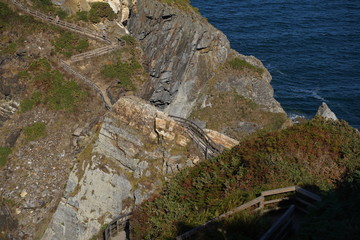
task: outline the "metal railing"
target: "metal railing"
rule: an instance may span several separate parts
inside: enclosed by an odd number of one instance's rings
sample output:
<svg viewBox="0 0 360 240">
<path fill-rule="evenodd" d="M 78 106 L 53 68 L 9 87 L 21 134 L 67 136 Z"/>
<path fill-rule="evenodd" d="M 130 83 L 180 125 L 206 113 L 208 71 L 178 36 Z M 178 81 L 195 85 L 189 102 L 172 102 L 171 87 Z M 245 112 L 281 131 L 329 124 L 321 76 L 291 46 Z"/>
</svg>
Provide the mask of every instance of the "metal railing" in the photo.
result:
<svg viewBox="0 0 360 240">
<path fill-rule="evenodd" d="M 222 152 L 224 150 L 224 146 L 220 145 L 216 143 L 196 124 L 192 121 L 179 117 L 171 115 L 168 115 L 171 117 L 177 122 L 183 126 L 187 129 L 190 136 L 193 140 L 204 152 L 204 154 L 206 158 L 215 156 Z"/>
</svg>

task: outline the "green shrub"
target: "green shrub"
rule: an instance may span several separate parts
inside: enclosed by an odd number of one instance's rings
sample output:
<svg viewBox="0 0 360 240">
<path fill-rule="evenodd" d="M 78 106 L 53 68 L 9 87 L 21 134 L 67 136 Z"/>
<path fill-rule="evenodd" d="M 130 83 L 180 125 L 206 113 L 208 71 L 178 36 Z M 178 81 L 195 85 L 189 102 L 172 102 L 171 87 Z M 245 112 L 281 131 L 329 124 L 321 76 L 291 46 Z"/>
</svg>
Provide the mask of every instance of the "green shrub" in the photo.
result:
<svg viewBox="0 0 360 240">
<path fill-rule="evenodd" d="M 86 92 L 82 90 L 80 86 L 76 82 L 72 80 L 65 80 L 60 72 L 56 70 L 52 70 L 49 62 L 45 59 L 40 59 L 30 64 L 29 69 L 23 73 L 30 79 L 30 80 L 36 90 L 32 94 L 30 98 L 27 98 L 21 101 L 20 106 L 21 112 L 25 112 L 31 110 L 33 107 L 42 103 L 47 105 L 50 109 L 57 110 L 64 110 L 69 112 L 73 112 L 76 108 L 79 103 L 86 97 Z"/>
<path fill-rule="evenodd" d="M 88 40 L 86 39 L 82 39 L 78 36 L 70 32 L 65 31 L 63 32 L 62 32 L 58 38 L 57 37 L 53 43 L 53 44 L 55 48 L 55 51 L 63 54 L 68 57 L 71 57 L 75 52 L 79 52 L 87 50 L 89 46 Z"/>
<path fill-rule="evenodd" d="M 264 70 L 261 68 L 255 66 L 242 59 L 238 58 L 234 58 L 230 60 L 229 59 L 228 63 L 231 68 L 240 71 L 249 70 L 257 73 L 261 75 L 262 74 Z"/>
<path fill-rule="evenodd" d="M 125 41 L 127 45 L 131 45 L 132 46 L 136 44 L 136 40 L 133 36 L 129 35 L 125 35 L 120 38 Z"/>
<path fill-rule="evenodd" d="M 77 103 L 81 102 L 85 98 L 86 94 L 75 81 L 70 80 L 68 81 L 64 80 L 62 76 L 59 71 L 54 71 L 52 75 L 53 79 L 51 83 L 51 87 L 48 92 L 45 100 L 50 108 L 56 110 L 75 111 Z"/>
<path fill-rule="evenodd" d="M 46 127 L 45 123 L 41 122 L 36 122 L 34 124 L 24 128 L 23 132 L 24 132 L 26 142 L 34 141 L 46 136 Z"/>
<path fill-rule="evenodd" d="M 33 107 L 41 103 L 43 97 L 41 92 L 37 91 L 35 91 L 30 98 L 23 99 L 20 103 L 20 111 L 23 112 L 29 111 L 32 110 Z"/>
<path fill-rule="evenodd" d="M 88 14 L 90 14 L 86 11 L 79 11 L 76 13 L 76 17 L 78 21 L 79 20 L 83 21 L 88 22 L 89 20 Z"/>
<path fill-rule="evenodd" d="M 132 75 L 134 74 L 136 70 L 141 69 L 141 66 L 137 61 L 133 60 L 129 63 L 123 63 L 119 61 L 118 63 L 114 64 L 104 65 L 101 71 L 102 74 L 106 77 L 117 79 L 119 80 L 119 87 L 121 87 L 128 91 L 133 90 L 135 90 L 135 87 L 131 80 Z"/>
<path fill-rule="evenodd" d="M 7 147 L 0 147 L 0 167 L 6 166 L 5 165 L 7 161 L 8 156 L 10 155 L 12 151 L 11 152 L 11 148 Z"/>
<path fill-rule="evenodd" d="M 184 169 L 173 177 L 165 186 L 160 194 L 145 202 L 135 211 L 131 220 L 132 230 L 135 239 L 172 239 L 177 235 L 191 228 L 199 225 L 251 199 L 262 190 L 293 185 L 302 185 L 315 186 L 324 191 L 334 188 L 338 182 L 347 174 L 353 172 L 360 167 L 360 134 L 354 129 L 344 122 L 329 121 L 322 118 L 317 118 L 303 124 L 298 124 L 284 130 L 251 137 L 230 151 L 226 151 L 218 157 L 204 161 L 193 168 Z M 251 240 L 257 236 L 249 236 Z"/>
<path fill-rule="evenodd" d="M 116 17 L 116 15 L 113 11 L 108 3 L 102 2 L 95 2 L 91 4 L 91 8 L 89 12 L 89 20 L 94 23 L 97 23 L 101 21 L 101 18 L 106 18 L 111 21 L 112 19 L 113 21 Z"/>
</svg>

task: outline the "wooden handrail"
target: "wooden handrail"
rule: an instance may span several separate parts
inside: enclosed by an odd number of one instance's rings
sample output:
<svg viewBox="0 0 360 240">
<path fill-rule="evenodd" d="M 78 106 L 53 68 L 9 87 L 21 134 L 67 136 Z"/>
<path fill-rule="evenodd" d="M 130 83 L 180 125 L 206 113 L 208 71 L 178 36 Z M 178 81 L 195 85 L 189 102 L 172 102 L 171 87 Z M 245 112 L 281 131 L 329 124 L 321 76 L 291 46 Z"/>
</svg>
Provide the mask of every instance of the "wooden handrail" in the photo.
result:
<svg viewBox="0 0 360 240">
<path fill-rule="evenodd" d="M 283 233 L 290 224 L 291 226 L 291 221 L 293 217 L 295 210 L 295 205 L 291 205 L 283 215 L 270 227 L 266 233 L 261 236 L 259 240 L 267 240 L 273 237 L 273 239 L 280 239 L 283 234 Z M 274 237 L 272 236 L 277 235 Z"/>
<path fill-rule="evenodd" d="M 96 84 L 92 82 L 82 75 L 76 71 L 72 68 L 64 61 L 59 58 L 58 57 L 58 61 L 61 67 L 69 73 L 74 75 L 81 80 L 93 88 L 99 95 L 104 103 L 106 109 L 110 109 L 110 104 L 112 103 L 108 103 L 105 99 L 104 95 L 101 90 Z"/>
<path fill-rule="evenodd" d="M 204 132 L 202 128 L 201 128 L 196 124 L 194 122 L 187 119 L 172 115 L 168 115 L 171 117 L 176 121 L 185 127 L 189 130 L 191 134 L 190 135 L 193 139 L 196 144 L 202 149 L 203 149 L 205 153 L 205 158 L 209 155 L 212 156 L 210 157 L 215 156 L 223 151 L 225 147 L 216 143 Z"/>
<path fill-rule="evenodd" d="M 261 192 L 260 196 L 225 213 L 201 225 L 182 234 L 176 237 L 176 240 L 183 240 L 188 239 L 192 236 L 199 231 L 203 229 L 211 223 L 234 214 L 235 213 L 248 209 L 253 206 L 258 204 L 258 207 L 253 210 L 259 210 L 263 209 L 266 205 L 271 204 L 278 202 L 278 199 L 267 201 L 265 201 L 265 197 L 270 196 L 278 195 L 279 194 L 293 192 L 297 192 L 313 199 L 317 201 L 321 201 L 321 197 L 302 188 L 297 186 L 291 186 L 289 187 L 281 188 L 277 189 L 269 190 Z M 314 205 L 305 201 L 301 201 L 309 207 L 314 207 Z M 281 198 L 285 200 L 289 198 Z"/>
<path fill-rule="evenodd" d="M 103 35 L 101 33 L 82 27 L 78 26 L 78 25 L 61 20 L 57 20 L 53 17 L 45 14 L 41 12 L 34 10 L 31 9 L 23 5 L 23 4 L 16 0 L 10 0 L 12 3 L 20 9 L 28 13 L 33 16 L 41 19 L 51 24 L 68 29 L 68 30 L 76 32 L 93 38 L 97 40 L 99 40 L 108 44 L 113 44 L 111 40 L 107 39 L 104 39 Z M 120 40 L 120 45 L 122 46 L 126 45 L 126 42 L 122 39 L 118 39 L 119 42 Z"/>
<path fill-rule="evenodd" d="M 112 230 L 115 229 L 116 231 L 116 233 L 122 231 L 124 231 L 129 220 L 132 214 L 133 213 L 126 213 L 128 214 L 124 214 L 117 217 L 108 224 L 104 231 L 103 236 L 104 240 L 110 240 L 113 233 Z"/>
</svg>

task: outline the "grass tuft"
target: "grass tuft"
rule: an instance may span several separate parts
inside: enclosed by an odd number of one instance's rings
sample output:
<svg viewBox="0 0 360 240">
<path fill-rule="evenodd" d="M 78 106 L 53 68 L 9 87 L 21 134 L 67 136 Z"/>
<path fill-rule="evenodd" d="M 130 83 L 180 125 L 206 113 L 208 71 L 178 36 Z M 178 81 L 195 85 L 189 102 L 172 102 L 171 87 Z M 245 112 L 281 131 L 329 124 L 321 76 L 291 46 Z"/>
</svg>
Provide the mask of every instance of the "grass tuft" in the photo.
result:
<svg viewBox="0 0 360 240">
<path fill-rule="evenodd" d="M 255 72 L 261 75 L 264 71 L 263 69 L 255 66 L 242 59 L 238 58 L 234 58 L 230 60 L 229 59 L 228 63 L 231 68 L 235 70 L 242 71 L 246 71 L 246 70 Z"/>
<path fill-rule="evenodd" d="M 46 127 L 45 123 L 41 122 L 37 122 L 25 128 L 24 129 L 25 141 L 27 142 L 34 141 L 46 136 Z"/>
<path fill-rule="evenodd" d="M 0 167 L 6 166 L 5 165 L 7 161 L 8 156 L 10 155 L 12 151 L 11 148 L 7 147 L 0 147 Z"/>
</svg>

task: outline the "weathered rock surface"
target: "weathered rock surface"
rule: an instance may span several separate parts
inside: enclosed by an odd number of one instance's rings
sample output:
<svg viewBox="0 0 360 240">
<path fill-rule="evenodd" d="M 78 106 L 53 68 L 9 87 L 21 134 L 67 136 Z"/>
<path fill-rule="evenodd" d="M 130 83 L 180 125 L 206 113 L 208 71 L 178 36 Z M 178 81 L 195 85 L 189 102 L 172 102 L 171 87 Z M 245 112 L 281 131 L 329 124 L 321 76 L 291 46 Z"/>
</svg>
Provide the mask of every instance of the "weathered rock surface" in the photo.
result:
<svg viewBox="0 0 360 240">
<path fill-rule="evenodd" d="M 239 141 L 238 141 L 227 136 L 216 131 L 209 129 L 204 129 L 204 131 L 215 143 L 223 146 L 226 148 L 230 149 L 239 144 Z"/>
<path fill-rule="evenodd" d="M 331 110 L 325 102 L 322 102 L 322 103 L 318 109 L 317 114 L 316 112 L 316 116 L 320 116 L 325 118 L 327 119 L 336 120 L 334 121 L 338 120 L 338 119 L 335 114 Z"/>
<path fill-rule="evenodd" d="M 232 51 L 225 35 L 208 23 L 205 19 L 198 15 L 189 8 L 185 11 L 153 0 L 139 0 L 134 8 L 128 24 L 128 29 L 139 40 L 144 52 L 148 59 L 148 71 L 153 78 L 148 86 L 149 99 L 151 103 L 171 114 L 187 118 L 194 109 L 195 105 L 202 101 L 199 94 L 215 74 L 217 69 L 227 62 L 229 55 L 238 56 L 253 65 L 264 69 L 264 73 L 260 76 L 250 75 L 235 75 L 231 73 L 226 76 L 226 80 L 218 83 L 218 87 L 224 92 L 235 90 L 241 95 L 263 105 L 267 111 L 276 112 L 284 112 L 280 105 L 273 97 L 273 91 L 269 83 L 271 79 L 270 74 L 266 71 L 261 62 L 254 57 L 246 57 Z"/>
<path fill-rule="evenodd" d="M 191 166 L 202 158 L 183 128 L 165 114 L 146 102 L 136 97 L 123 97 L 114 105 L 112 110 L 106 114 L 100 126 L 98 137 L 77 156 L 77 164 L 70 175 L 65 192 L 65 196 L 60 203 L 45 234 L 42 239 L 89 239 L 98 232 L 103 224 L 110 222 L 113 218 L 122 213 L 130 211 L 134 204 L 139 204 L 159 188 L 166 177 L 186 166 Z"/>
</svg>

